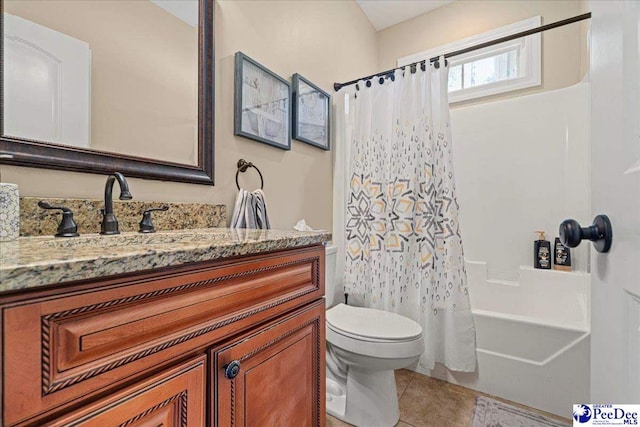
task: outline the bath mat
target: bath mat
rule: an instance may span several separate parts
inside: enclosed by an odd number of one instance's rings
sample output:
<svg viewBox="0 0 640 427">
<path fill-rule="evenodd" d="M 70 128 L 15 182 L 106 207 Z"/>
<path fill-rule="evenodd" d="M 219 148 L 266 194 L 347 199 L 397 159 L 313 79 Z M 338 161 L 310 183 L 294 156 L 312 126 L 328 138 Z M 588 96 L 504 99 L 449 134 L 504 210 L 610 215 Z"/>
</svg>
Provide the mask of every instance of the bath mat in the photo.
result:
<svg viewBox="0 0 640 427">
<path fill-rule="evenodd" d="M 477 396 L 473 417 L 470 427 L 567 427 L 569 425 L 526 410 L 489 398 L 482 396 Z"/>
</svg>

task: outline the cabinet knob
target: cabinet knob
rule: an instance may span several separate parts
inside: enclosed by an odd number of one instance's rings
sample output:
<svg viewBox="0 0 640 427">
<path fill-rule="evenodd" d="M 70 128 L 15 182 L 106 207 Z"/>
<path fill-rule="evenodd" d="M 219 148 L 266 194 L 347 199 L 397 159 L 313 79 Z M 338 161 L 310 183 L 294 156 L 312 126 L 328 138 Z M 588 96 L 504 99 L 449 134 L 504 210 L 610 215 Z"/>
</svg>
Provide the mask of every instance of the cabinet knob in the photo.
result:
<svg viewBox="0 0 640 427">
<path fill-rule="evenodd" d="M 235 378 L 238 374 L 240 370 L 240 362 L 236 360 L 235 360 L 227 364 L 224 368 L 224 374 L 227 379 L 231 379 Z"/>
</svg>

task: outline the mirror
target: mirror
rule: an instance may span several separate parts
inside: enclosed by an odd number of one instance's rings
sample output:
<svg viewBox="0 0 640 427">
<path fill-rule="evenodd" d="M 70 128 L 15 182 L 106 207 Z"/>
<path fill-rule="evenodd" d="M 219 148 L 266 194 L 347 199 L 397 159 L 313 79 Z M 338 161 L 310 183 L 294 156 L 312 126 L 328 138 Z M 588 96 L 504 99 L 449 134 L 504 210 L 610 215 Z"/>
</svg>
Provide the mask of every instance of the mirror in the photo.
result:
<svg viewBox="0 0 640 427">
<path fill-rule="evenodd" d="M 213 185 L 213 0 L 3 0 L 1 4 L 2 18 L 2 110 L 0 126 L 0 152 L 12 155 L 2 163 L 17 165 L 97 173 L 123 172 L 127 176 Z"/>
</svg>

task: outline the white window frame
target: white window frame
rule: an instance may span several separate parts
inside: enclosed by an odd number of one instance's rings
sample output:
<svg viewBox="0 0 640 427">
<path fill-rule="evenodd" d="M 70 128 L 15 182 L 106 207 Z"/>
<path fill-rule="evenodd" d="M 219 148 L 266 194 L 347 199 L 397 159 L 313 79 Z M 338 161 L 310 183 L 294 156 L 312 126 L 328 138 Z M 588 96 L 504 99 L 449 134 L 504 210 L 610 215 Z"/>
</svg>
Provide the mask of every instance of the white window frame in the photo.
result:
<svg viewBox="0 0 640 427">
<path fill-rule="evenodd" d="M 532 35 L 453 57 L 448 58 L 450 68 L 460 64 L 465 63 L 500 54 L 516 48 L 520 48 L 520 58 L 518 66 L 521 71 L 521 77 L 514 78 L 449 92 L 449 102 L 452 103 L 489 96 L 541 85 L 541 33 Z M 397 59 L 397 66 L 399 67 L 447 53 L 455 51 L 541 26 L 541 17 L 537 16 L 490 31 Z"/>
</svg>

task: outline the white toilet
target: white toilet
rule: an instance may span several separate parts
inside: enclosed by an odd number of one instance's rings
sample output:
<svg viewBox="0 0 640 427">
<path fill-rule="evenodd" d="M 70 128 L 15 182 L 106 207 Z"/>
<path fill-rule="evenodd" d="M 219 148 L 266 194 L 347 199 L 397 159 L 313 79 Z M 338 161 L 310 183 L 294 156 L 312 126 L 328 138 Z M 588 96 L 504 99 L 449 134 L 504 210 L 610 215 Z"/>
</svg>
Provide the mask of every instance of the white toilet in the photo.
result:
<svg viewBox="0 0 640 427">
<path fill-rule="evenodd" d="M 336 289 L 335 282 L 336 246 L 327 246 L 326 251 L 326 299 L 327 307 L 326 318 L 327 410 L 328 414 L 359 427 L 385 427 L 394 426 L 399 418 L 398 402 L 394 374 L 394 370 L 408 366 L 417 360 L 424 350 L 424 345 L 421 326 L 412 320 L 397 314 L 368 308 L 356 307 L 343 304 L 344 294 L 341 289 Z"/>
</svg>

